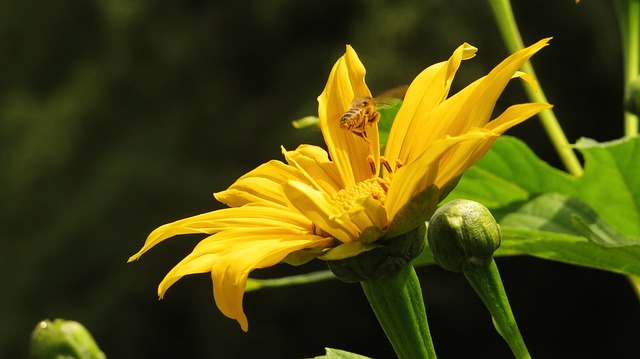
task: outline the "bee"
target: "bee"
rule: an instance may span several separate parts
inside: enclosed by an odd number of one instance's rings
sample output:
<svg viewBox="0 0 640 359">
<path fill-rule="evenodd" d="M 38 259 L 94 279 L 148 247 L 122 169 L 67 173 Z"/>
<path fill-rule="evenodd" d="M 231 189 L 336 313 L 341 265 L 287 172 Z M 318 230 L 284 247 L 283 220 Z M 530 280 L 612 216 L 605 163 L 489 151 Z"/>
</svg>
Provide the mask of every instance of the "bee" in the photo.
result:
<svg viewBox="0 0 640 359">
<path fill-rule="evenodd" d="M 369 147 L 371 143 L 367 137 L 367 126 L 373 126 L 379 121 L 380 117 L 379 109 L 387 108 L 393 106 L 393 98 L 403 98 L 408 86 L 401 86 L 385 92 L 381 95 L 375 98 L 367 96 L 358 98 L 351 103 L 350 107 L 341 117 L 339 121 L 340 127 L 362 138 Z"/>
</svg>

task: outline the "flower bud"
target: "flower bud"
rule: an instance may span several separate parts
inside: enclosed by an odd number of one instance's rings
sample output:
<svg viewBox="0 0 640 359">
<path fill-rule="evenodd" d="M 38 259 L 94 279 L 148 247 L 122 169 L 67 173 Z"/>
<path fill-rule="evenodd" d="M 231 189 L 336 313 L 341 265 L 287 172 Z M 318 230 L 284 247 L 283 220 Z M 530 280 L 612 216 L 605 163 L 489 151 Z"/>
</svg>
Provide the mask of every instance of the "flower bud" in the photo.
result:
<svg viewBox="0 0 640 359">
<path fill-rule="evenodd" d="M 445 269 L 456 272 L 461 272 L 466 264 L 487 262 L 500 245 L 501 237 L 500 228 L 487 208 L 476 202 L 458 199 L 450 202 L 439 208 L 430 219 L 428 230 L 428 242 L 435 261 Z"/>
<path fill-rule="evenodd" d="M 423 251 L 425 244 L 425 226 L 421 225 L 413 230 L 395 237 L 381 239 L 375 242 L 373 246 L 357 255 L 349 257 L 332 260 L 330 256 L 323 256 L 319 259 L 325 259 L 331 271 L 342 281 L 351 283 L 366 280 L 370 280 L 388 278 L 396 274 L 400 271 Z M 342 245 L 349 246 L 350 242 Z"/>
<path fill-rule="evenodd" d="M 39 323 L 32 333 L 31 340 L 31 359 L 49 359 L 66 358 L 89 359 L 106 359 L 105 355 L 98 347 L 88 330 L 78 322 L 59 319 L 52 320 L 45 320 Z"/>
</svg>

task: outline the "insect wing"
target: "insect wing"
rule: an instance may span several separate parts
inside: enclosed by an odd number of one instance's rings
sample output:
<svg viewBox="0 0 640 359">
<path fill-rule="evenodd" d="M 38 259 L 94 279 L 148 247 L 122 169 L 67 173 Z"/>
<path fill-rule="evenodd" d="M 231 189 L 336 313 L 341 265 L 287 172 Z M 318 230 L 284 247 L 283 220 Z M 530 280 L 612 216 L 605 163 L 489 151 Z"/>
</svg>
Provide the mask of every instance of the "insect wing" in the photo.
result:
<svg viewBox="0 0 640 359">
<path fill-rule="evenodd" d="M 397 105 L 399 101 L 403 100 L 407 90 L 409 86 L 404 84 L 403 86 L 399 86 L 386 91 L 381 94 L 374 99 L 377 109 L 387 109 L 393 107 Z"/>
</svg>

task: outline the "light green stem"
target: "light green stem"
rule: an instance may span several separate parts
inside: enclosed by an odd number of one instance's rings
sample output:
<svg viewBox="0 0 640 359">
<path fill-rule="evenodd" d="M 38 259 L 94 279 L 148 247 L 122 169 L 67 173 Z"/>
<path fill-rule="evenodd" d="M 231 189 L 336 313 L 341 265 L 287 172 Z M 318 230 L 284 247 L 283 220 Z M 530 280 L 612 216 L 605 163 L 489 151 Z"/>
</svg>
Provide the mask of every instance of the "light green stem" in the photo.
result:
<svg viewBox="0 0 640 359">
<path fill-rule="evenodd" d="M 281 287 L 305 284 L 309 284 L 327 280 L 336 279 L 336 276 L 329 270 L 325 270 L 280 278 L 266 279 L 255 279 L 249 278 L 246 285 L 245 292 L 255 291 L 259 289 Z"/>
<path fill-rule="evenodd" d="M 640 75 L 640 0 L 618 0 L 614 2 L 620 28 L 624 59 L 624 86 L 626 101 L 631 93 L 630 88 L 631 82 Z M 638 116 L 628 111 L 624 111 L 624 128 L 626 137 L 632 137 L 638 134 Z"/>
<path fill-rule="evenodd" d="M 583 172 L 582 167 L 574 151 L 568 141 L 553 111 L 551 110 L 545 110 L 539 114 L 543 126 L 561 160 L 565 166 L 568 172 L 576 176 L 580 176 Z M 510 52 L 515 52 L 524 48 L 524 46 L 509 0 L 489 0 L 493 12 L 500 31 L 507 46 Z M 525 90 L 529 98 L 535 102 L 548 102 L 542 88 L 537 92 L 529 86 L 524 86 Z M 528 60 L 522 67 L 522 70 L 535 78 L 535 73 L 533 67 Z"/>
<path fill-rule="evenodd" d="M 397 355 L 401 359 L 426 358 L 437 358 L 429 330 L 420 284 L 413 267 L 410 263 L 402 271 L 391 278 L 364 281 L 360 282 L 364 292 L 377 318 Z"/>
<path fill-rule="evenodd" d="M 514 317 L 495 262 L 492 257 L 488 262 L 466 262 L 463 268 L 463 273 L 473 288 L 479 296 L 491 314 L 498 331 L 508 344 L 516 358 L 521 359 L 530 359 L 531 357 L 527 349 L 524 341 L 521 335 Z"/>
</svg>

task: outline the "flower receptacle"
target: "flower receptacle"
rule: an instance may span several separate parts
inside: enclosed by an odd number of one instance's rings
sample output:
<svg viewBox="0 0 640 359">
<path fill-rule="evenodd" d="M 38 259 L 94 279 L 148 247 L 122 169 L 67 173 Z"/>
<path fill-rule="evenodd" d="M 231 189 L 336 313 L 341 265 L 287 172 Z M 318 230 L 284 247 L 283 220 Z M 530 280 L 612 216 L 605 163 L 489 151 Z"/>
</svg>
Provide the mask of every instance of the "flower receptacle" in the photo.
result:
<svg viewBox="0 0 640 359">
<path fill-rule="evenodd" d="M 335 260 L 326 260 L 331 271 L 340 279 L 345 282 L 358 282 L 366 280 L 381 279 L 391 277 L 399 272 L 415 258 L 421 253 L 425 245 L 425 236 L 426 230 L 424 225 L 422 225 L 408 232 L 392 238 L 387 238 L 381 239 L 375 242 L 375 247 L 351 257 Z"/>
</svg>

